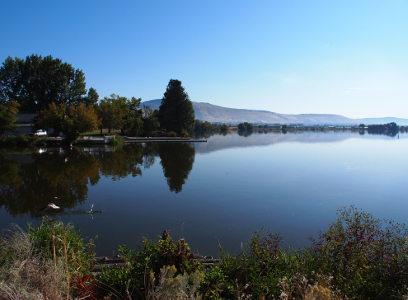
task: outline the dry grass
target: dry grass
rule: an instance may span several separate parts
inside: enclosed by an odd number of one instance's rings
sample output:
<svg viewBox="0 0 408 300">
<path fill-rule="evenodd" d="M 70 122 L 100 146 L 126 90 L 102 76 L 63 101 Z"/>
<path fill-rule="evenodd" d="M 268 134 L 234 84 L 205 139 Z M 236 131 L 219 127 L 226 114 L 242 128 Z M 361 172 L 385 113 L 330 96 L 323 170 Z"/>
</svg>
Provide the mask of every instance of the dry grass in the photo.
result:
<svg viewBox="0 0 408 300">
<path fill-rule="evenodd" d="M 12 225 L 9 229 L 3 231 L 0 241 L 0 299 L 21 300 L 69 299 L 65 293 L 67 284 L 67 275 L 64 269 L 65 265 L 64 258 L 54 260 L 41 253 L 35 255 L 35 244 L 31 238 L 16 225 Z"/>
<path fill-rule="evenodd" d="M 196 300 L 201 299 L 197 292 L 202 274 L 198 271 L 190 275 L 186 274 L 180 274 L 175 276 L 177 270 L 175 266 L 165 266 L 160 269 L 160 278 L 159 282 L 155 286 L 155 277 L 153 272 L 150 273 L 151 287 L 153 287 L 149 294 L 148 298 L 152 300 L 170 300 L 183 299 Z"/>
<path fill-rule="evenodd" d="M 348 300 L 348 298 L 342 296 L 340 291 L 337 290 L 331 285 L 332 277 L 328 277 L 318 274 L 314 274 L 315 280 L 315 284 L 313 285 L 309 284 L 309 280 L 304 276 L 300 274 L 294 274 L 290 279 L 283 278 L 279 283 L 281 290 L 280 300 L 295 300 L 294 293 L 303 295 L 301 299 L 308 300 Z"/>
</svg>

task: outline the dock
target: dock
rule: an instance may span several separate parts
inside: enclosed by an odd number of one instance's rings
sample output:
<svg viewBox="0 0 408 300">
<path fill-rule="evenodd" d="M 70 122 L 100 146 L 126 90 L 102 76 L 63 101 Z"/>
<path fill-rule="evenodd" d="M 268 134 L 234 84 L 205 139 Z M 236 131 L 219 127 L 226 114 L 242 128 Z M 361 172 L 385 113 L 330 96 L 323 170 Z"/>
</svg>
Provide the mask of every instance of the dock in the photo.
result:
<svg viewBox="0 0 408 300">
<path fill-rule="evenodd" d="M 101 269 L 105 267 L 124 267 L 126 263 L 124 259 L 119 255 L 114 255 L 116 256 L 104 257 L 96 257 L 96 263 L 93 269 L 93 272 L 101 272 Z M 194 256 L 193 260 L 197 261 L 201 263 L 206 267 L 213 266 L 219 263 L 219 259 L 215 259 L 211 256 L 204 256 L 196 254 L 193 254 Z"/>
<path fill-rule="evenodd" d="M 156 143 L 171 142 L 171 143 L 178 142 L 207 142 L 207 140 L 203 139 L 192 139 L 188 138 L 172 137 L 125 137 L 125 143 L 147 143 L 152 142 Z"/>
<path fill-rule="evenodd" d="M 170 143 L 187 142 L 207 142 L 207 139 L 195 139 L 175 137 L 130 137 L 124 136 L 124 143 L 130 144 L 133 143 L 161 143 L 165 142 L 167 143 L 172 142 Z M 84 141 L 88 141 L 92 144 L 106 144 L 110 141 L 114 139 L 114 136 L 81 136 L 78 140 Z M 49 137 L 48 140 L 59 143 L 66 139 L 63 137 Z"/>
</svg>

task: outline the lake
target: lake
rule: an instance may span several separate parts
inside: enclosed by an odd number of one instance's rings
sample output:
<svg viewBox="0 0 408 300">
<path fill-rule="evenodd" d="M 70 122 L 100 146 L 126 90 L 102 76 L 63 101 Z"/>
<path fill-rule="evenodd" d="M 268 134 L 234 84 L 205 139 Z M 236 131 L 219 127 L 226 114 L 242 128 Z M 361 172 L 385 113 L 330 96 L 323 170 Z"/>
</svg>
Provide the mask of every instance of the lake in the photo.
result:
<svg viewBox="0 0 408 300">
<path fill-rule="evenodd" d="M 246 137 L 235 134 L 209 136 L 207 142 L 193 143 L 151 143 L 127 145 L 116 150 L 106 147 L 82 148 L 49 148 L 34 152 L 20 152 L 4 151 L 0 159 L 0 228 L 5 228 L 10 223 L 16 223 L 25 229 L 27 222 L 37 223 L 46 215 L 68 222 L 72 221 L 85 238 L 96 236 L 97 255 L 118 254 L 117 245 L 133 246 L 142 241 L 142 235 L 155 239 L 167 228 L 174 240 L 185 238 L 192 251 L 204 255 L 219 256 L 218 240 L 226 251 L 238 253 L 255 231 L 267 225 L 273 233 L 281 233 L 285 244 L 295 249 L 309 245 L 308 237 L 317 235 L 319 230 L 324 230 L 336 217 L 337 207 L 353 205 L 381 219 L 392 219 L 398 222 L 408 222 L 408 162 L 407 158 L 408 134 L 400 134 L 394 137 L 343 132 L 290 132 L 286 133 L 253 133 Z M 62 207 L 59 212 L 41 212 L 41 207 L 52 202 Z M 92 208 L 95 213 L 85 214 Z"/>
</svg>

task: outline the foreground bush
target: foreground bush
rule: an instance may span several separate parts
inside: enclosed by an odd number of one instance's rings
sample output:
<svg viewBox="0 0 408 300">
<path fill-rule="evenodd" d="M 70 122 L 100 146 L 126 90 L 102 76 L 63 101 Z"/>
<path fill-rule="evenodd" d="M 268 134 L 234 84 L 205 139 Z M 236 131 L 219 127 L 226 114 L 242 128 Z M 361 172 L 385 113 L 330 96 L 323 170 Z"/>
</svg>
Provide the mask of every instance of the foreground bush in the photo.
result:
<svg viewBox="0 0 408 300">
<path fill-rule="evenodd" d="M 93 242 L 86 243 L 75 230 L 72 224 L 64 225 L 59 221 L 44 219 L 38 227 L 29 226 L 27 232 L 23 232 L 17 225 L 3 232 L 0 241 L 0 299 L 71 299 L 81 295 L 84 296 L 84 291 L 90 294 L 93 281 L 85 275 L 91 271 L 94 261 Z"/>
<path fill-rule="evenodd" d="M 86 242 L 76 230 L 72 223 L 65 225 L 60 220 L 52 220 L 44 218 L 39 226 L 34 227 L 29 224 L 27 232 L 34 242 L 36 246 L 35 251 L 42 254 L 43 256 L 46 255 L 53 259 L 63 257 L 66 259 L 67 267 L 72 275 L 85 274 L 90 272 L 94 265 L 94 245 L 92 239 Z"/>
<path fill-rule="evenodd" d="M 184 240 L 173 242 L 166 230 L 158 241 L 145 239 L 135 250 L 125 246 L 118 248 L 126 262 L 125 267 L 107 267 L 95 278 L 90 272 L 93 262 L 93 244 L 86 244 L 75 231 L 72 225 L 65 226 L 59 221 L 45 221 L 38 227 L 29 227 L 27 234 L 17 228 L 10 231 L 0 239 L 0 299 L 202 299 L 280 299 L 284 300 L 303 299 L 408 299 L 406 286 L 408 281 L 407 237 L 408 233 L 406 225 L 375 219 L 372 215 L 351 207 L 339 209 L 337 219 L 331 224 L 326 232 L 322 232 L 309 248 L 298 251 L 282 248 L 282 239 L 279 234 L 274 234 L 265 229 L 255 233 L 250 240 L 247 248 L 238 255 L 232 255 L 222 251 L 219 264 L 207 268 L 193 259 L 193 255 Z"/>
<path fill-rule="evenodd" d="M 40 251 L 36 244 L 35 239 L 28 234 L 23 232 L 19 227 L 15 226 L 4 234 L 0 241 L 0 299 L 17 299 L 26 300 L 36 299 L 40 300 L 45 299 L 61 299 L 66 298 L 68 283 L 68 279 L 65 270 L 65 266 L 63 258 L 56 259 L 55 261 L 48 259 L 48 255 Z"/>
<path fill-rule="evenodd" d="M 101 287 L 107 290 L 117 292 L 122 295 L 127 295 L 128 297 L 144 299 L 150 297 L 149 295 L 154 289 L 154 282 L 158 282 L 159 284 L 168 286 L 168 281 L 164 281 L 160 274 L 169 267 L 176 271 L 170 274 L 174 276 L 182 275 L 186 278 L 196 278 L 194 274 L 202 269 L 201 263 L 193 260 L 193 255 L 190 251 L 189 247 L 185 241 L 181 240 L 176 243 L 174 243 L 166 230 L 158 241 L 151 240 L 144 238 L 142 244 L 136 249 L 131 249 L 126 246 L 122 246 L 118 249 L 126 262 L 126 266 L 122 268 L 117 267 L 109 268 L 103 268 L 101 274 L 98 279 Z"/>
<path fill-rule="evenodd" d="M 318 240 L 314 240 L 309 252 L 311 259 L 311 265 L 316 271 L 334 276 L 333 284 L 350 297 L 372 299 L 401 299 L 402 293 L 406 293 L 405 288 L 408 281 L 408 249 L 407 244 L 408 232 L 405 225 L 391 221 L 375 219 L 372 215 L 358 210 L 352 206 L 348 208 L 343 208 L 338 210 L 338 219 L 331 224 L 327 232 L 321 233 Z"/>
<path fill-rule="evenodd" d="M 304 299 L 316 293 L 320 293 L 322 298 L 309 298 L 313 299 L 335 299 L 339 298 L 366 299 L 402 299 L 407 293 L 408 271 L 407 242 L 408 232 L 405 224 L 398 224 L 392 221 L 383 221 L 376 219 L 370 214 L 357 210 L 352 206 L 348 208 L 341 208 L 338 212 L 338 219 L 331 224 L 326 232 L 322 232 L 317 240 L 313 240 L 312 246 L 301 251 L 290 251 L 281 248 L 281 239 L 279 235 L 274 235 L 265 230 L 254 234 L 250 241 L 248 249 L 236 257 L 223 253 L 220 264 L 207 273 L 203 280 L 202 291 L 204 298 L 225 299 L 247 298 L 252 297 L 256 299 L 273 299 L 279 297 L 283 299 Z"/>
</svg>

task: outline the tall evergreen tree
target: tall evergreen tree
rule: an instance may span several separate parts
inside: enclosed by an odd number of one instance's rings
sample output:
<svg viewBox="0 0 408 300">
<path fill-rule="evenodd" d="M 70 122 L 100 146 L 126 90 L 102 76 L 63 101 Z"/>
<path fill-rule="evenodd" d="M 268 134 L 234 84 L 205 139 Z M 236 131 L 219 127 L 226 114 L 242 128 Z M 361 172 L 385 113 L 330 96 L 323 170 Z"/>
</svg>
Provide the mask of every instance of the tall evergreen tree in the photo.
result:
<svg viewBox="0 0 408 300">
<path fill-rule="evenodd" d="M 183 130 L 192 130 L 194 127 L 195 115 L 192 103 L 189 98 L 188 94 L 185 92 L 184 88 L 179 80 L 171 79 L 169 83 L 162 99 L 161 105 L 159 109 L 159 120 L 161 127 L 169 131 L 175 131 L 180 134 Z"/>
</svg>

